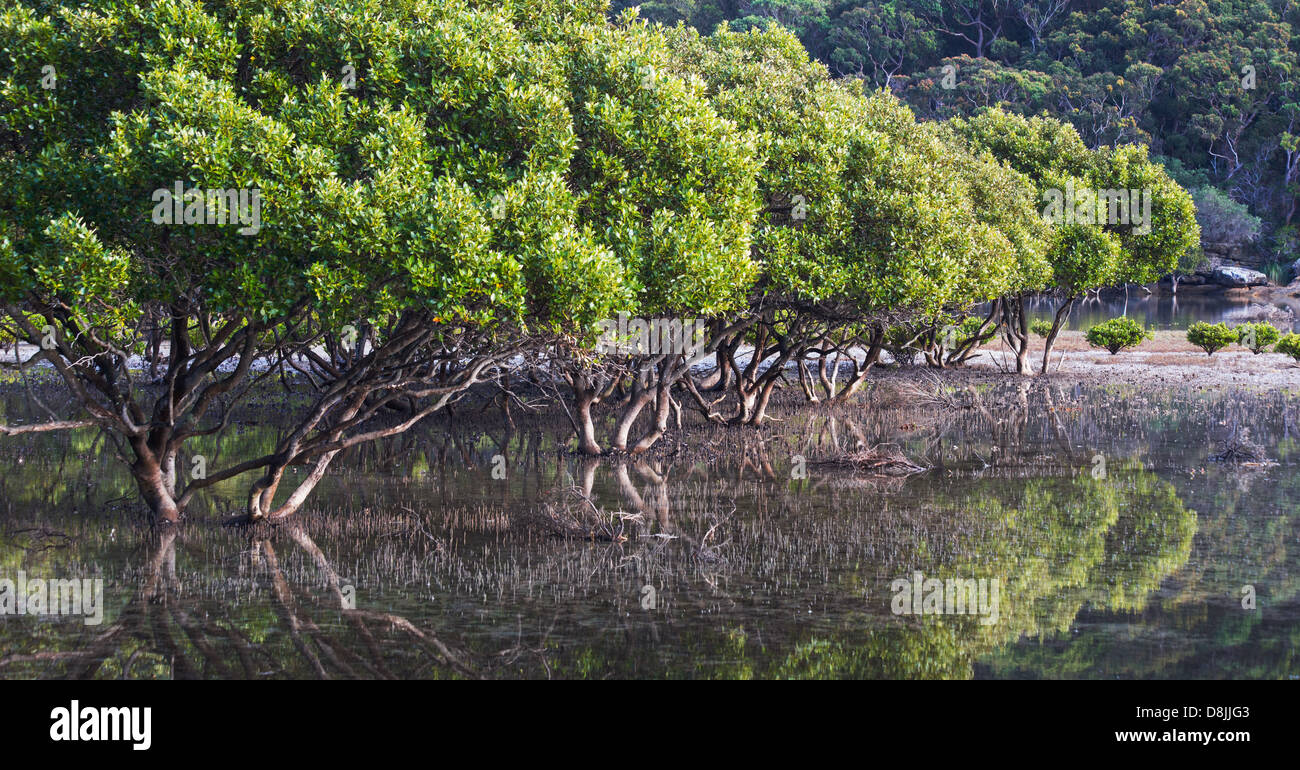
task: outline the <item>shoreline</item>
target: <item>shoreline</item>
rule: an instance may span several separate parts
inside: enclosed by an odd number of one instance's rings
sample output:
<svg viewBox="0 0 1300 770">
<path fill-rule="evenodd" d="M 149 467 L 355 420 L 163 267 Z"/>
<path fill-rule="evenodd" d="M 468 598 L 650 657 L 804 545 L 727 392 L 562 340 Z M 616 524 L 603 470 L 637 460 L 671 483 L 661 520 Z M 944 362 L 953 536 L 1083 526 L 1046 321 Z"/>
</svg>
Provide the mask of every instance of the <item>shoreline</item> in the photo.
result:
<svg viewBox="0 0 1300 770">
<path fill-rule="evenodd" d="M 1107 350 L 1091 347 L 1086 340 L 1086 332 L 1081 330 L 1061 330 L 1054 345 L 1051 365 L 1047 374 L 1039 374 L 1045 340 L 1035 336 L 1031 342 L 1029 362 L 1032 375 L 1020 375 L 1019 379 L 1066 378 L 1092 385 L 1119 384 L 1226 387 L 1266 391 L 1300 389 L 1300 363 L 1283 354 L 1270 352 L 1257 355 L 1235 344 L 1210 355 L 1188 342 L 1184 330 L 1153 330 L 1153 337 L 1137 347 L 1112 356 Z M 920 363 L 901 366 L 894 365 L 886 351 L 867 383 L 886 375 L 894 378 L 921 371 L 929 372 L 950 380 L 962 379 L 962 372 L 981 381 L 1003 377 L 1015 380 L 1014 355 L 997 339 L 976 350 L 964 365 L 935 369 Z M 62 382 L 48 365 L 38 364 L 28 374 L 37 385 L 58 385 Z M 21 376 L 12 367 L 12 346 L 8 366 L 2 370 L 7 376 L 0 378 L 0 390 L 15 387 L 22 389 Z M 144 362 L 136 360 L 134 368 L 141 368 Z M 789 364 L 790 375 L 794 377 L 794 364 Z"/>
<path fill-rule="evenodd" d="M 1300 389 L 1300 363 L 1283 354 L 1270 352 L 1257 355 L 1234 344 L 1210 356 L 1189 342 L 1183 330 L 1162 330 L 1136 348 L 1111 355 L 1107 350 L 1090 347 L 1082 330 L 1061 331 L 1055 344 L 1048 375 L 1038 374 L 1043 352 L 1043 340 L 1034 338 L 1029 358 L 1035 377 L 1068 378 L 1087 384 L 1121 383 L 1154 386 L 1188 386 L 1269 390 Z M 1015 376 L 1013 372 L 1001 370 L 1014 365 L 1014 356 L 1004 347 L 994 342 L 980 349 L 967 363 L 966 370 Z"/>
</svg>

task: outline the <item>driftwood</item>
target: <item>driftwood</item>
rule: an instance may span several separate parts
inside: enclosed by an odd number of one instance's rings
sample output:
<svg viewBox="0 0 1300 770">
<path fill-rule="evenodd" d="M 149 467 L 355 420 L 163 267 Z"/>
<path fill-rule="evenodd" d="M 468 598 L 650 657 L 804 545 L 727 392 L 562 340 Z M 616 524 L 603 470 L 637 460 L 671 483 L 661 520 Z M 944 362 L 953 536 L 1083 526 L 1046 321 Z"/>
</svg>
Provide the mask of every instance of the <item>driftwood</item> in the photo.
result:
<svg viewBox="0 0 1300 770">
<path fill-rule="evenodd" d="M 877 476 L 906 476 L 927 471 L 928 467 L 916 463 L 907 458 L 897 447 L 882 444 L 872 447 L 863 446 L 834 458 L 823 460 L 810 460 L 809 465 L 829 466 L 847 468 Z"/>
<path fill-rule="evenodd" d="M 568 539 L 621 543 L 629 539 L 629 524 L 638 525 L 645 519 L 640 513 L 630 513 L 622 511 L 603 511 L 578 487 L 566 487 L 546 498 L 525 518 L 526 522 L 550 532 L 553 536 Z"/>
<path fill-rule="evenodd" d="M 1238 464 L 1249 467 L 1275 466 L 1276 462 L 1264 456 L 1263 449 L 1249 439 L 1233 437 L 1221 443 L 1221 451 L 1209 457 L 1213 462 Z"/>
</svg>

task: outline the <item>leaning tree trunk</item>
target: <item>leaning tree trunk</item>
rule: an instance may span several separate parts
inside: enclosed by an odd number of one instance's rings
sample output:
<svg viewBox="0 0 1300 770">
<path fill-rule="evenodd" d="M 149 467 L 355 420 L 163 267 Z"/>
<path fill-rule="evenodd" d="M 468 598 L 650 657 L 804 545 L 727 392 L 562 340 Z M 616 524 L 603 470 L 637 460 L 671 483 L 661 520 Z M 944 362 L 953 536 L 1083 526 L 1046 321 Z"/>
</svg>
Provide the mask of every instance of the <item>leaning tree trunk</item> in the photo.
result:
<svg viewBox="0 0 1300 770">
<path fill-rule="evenodd" d="M 733 334 L 729 338 L 720 340 L 714 355 L 715 366 L 713 371 L 698 385 L 698 389 L 707 392 L 725 392 L 732 387 L 733 371 L 727 366 L 727 362 L 741 343 L 744 335 L 738 334 Z M 710 334 L 715 338 L 722 337 L 726 328 L 725 322 L 719 318 L 710 323 Z"/>
<path fill-rule="evenodd" d="M 820 399 L 815 390 L 811 375 L 808 369 L 808 363 L 805 361 L 800 361 L 797 366 L 798 380 L 806 402 L 809 403 L 819 403 Z"/>
<path fill-rule="evenodd" d="M 735 379 L 735 387 L 740 403 L 740 408 L 732 423 L 760 427 L 766 419 L 766 412 L 772 393 L 783 377 L 785 366 L 795 359 L 798 365 L 802 365 L 804 348 L 797 347 L 788 340 L 777 340 L 771 347 L 767 346 L 768 331 L 761 327 L 755 339 L 754 352 L 748 365 Z M 760 370 L 761 363 L 775 353 L 778 358 L 765 369 Z M 738 370 L 733 354 L 730 365 Z"/>
<path fill-rule="evenodd" d="M 1029 323 L 1023 295 L 1018 299 L 1018 310 L 1017 310 L 1020 346 L 1017 354 L 1016 373 L 1021 374 L 1029 374 L 1028 360 L 1030 341 Z"/>
<path fill-rule="evenodd" d="M 648 371 L 637 372 L 634 378 L 632 390 L 625 405 L 616 419 L 614 434 L 611 444 L 611 452 L 626 452 L 630 440 L 631 430 L 644 408 L 655 399 L 661 378 L 656 378 L 658 365 L 651 365 Z"/>
<path fill-rule="evenodd" d="M 655 392 L 655 399 L 654 426 L 642 436 L 630 450 L 630 454 L 636 455 L 648 451 L 668 430 L 668 424 L 673 402 L 671 394 L 672 380 L 665 373 L 661 373 L 661 377 Z"/>
<path fill-rule="evenodd" d="M 771 395 L 780 381 L 780 373 L 776 376 L 768 378 L 759 391 L 747 424 L 760 428 L 766 418 L 766 410 L 770 402 Z M 773 366 L 783 367 L 785 363 L 784 359 Z"/>
<path fill-rule="evenodd" d="M 324 477 L 329 465 L 339 451 L 331 451 L 318 456 L 306 478 L 299 484 L 285 501 L 279 506 L 266 512 L 265 519 L 274 520 L 287 517 L 297 512 L 310 494 Z M 266 501 L 269 509 L 270 501 Z"/>
<path fill-rule="evenodd" d="M 1015 354 L 1016 358 L 1015 370 L 1017 374 L 1029 374 L 1028 360 L 1030 340 L 1028 316 L 1025 305 L 1025 296 L 1021 294 L 1006 300 L 1003 304 L 1003 329 L 1004 339 Z"/>
<path fill-rule="evenodd" d="M 1070 295 L 1058 310 L 1055 316 L 1053 325 L 1046 339 L 1041 373 L 1047 374 L 1054 343 L 1065 322 L 1068 318 L 1076 299 L 1075 295 Z"/>
<path fill-rule="evenodd" d="M 884 345 L 884 327 L 877 327 L 871 334 L 869 347 L 866 353 L 863 363 L 859 365 L 856 360 L 849 356 L 853 362 L 855 372 L 853 377 L 839 394 L 831 399 L 832 404 L 841 404 L 847 402 L 861 387 L 865 383 L 869 373 L 873 367 L 878 361 Z"/>
<path fill-rule="evenodd" d="M 602 455 L 602 449 L 597 441 L 592 408 L 600 401 L 599 391 L 582 374 L 572 378 L 575 407 L 575 427 L 581 453 L 588 456 Z"/>
<path fill-rule="evenodd" d="M 322 395 L 308 417 L 277 445 L 276 452 L 257 467 L 266 467 L 266 473 L 250 487 L 246 512 L 250 520 L 279 519 L 294 514 L 324 477 L 332 460 L 343 450 L 403 433 L 427 417 L 447 407 L 454 399 L 479 382 L 479 376 L 495 360 L 490 356 L 481 356 L 472 360 L 453 377 L 443 370 L 444 383 L 406 392 L 411 398 L 430 398 L 429 404 L 397 424 L 364 430 L 352 435 L 348 433 L 376 415 L 397 394 L 385 399 L 371 399 L 375 388 L 368 383 L 343 385 L 340 391 Z M 311 469 L 285 501 L 277 507 L 273 499 L 289 465 L 308 465 Z"/>
<path fill-rule="evenodd" d="M 182 511 L 176 500 L 174 481 L 174 474 L 169 474 L 164 471 L 157 459 L 151 456 L 138 457 L 130 470 L 143 499 L 149 507 L 156 523 L 167 524 L 175 524 L 179 522 Z"/>
<path fill-rule="evenodd" d="M 841 357 L 839 346 L 832 346 L 828 337 L 823 339 L 822 344 L 823 353 L 819 356 L 818 369 L 818 379 L 827 399 L 832 400 L 837 396 L 839 369 Z M 833 348 L 835 358 L 831 359 L 829 354 Z M 829 363 L 832 359 L 834 363 Z"/>
<path fill-rule="evenodd" d="M 136 458 L 130 469 L 142 497 L 152 512 L 155 523 L 174 524 L 179 522 L 184 506 L 179 503 L 177 493 L 176 453 L 168 449 L 170 433 L 163 430 L 154 430 L 146 434 L 132 437 L 129 442 Z"/>
</svg>

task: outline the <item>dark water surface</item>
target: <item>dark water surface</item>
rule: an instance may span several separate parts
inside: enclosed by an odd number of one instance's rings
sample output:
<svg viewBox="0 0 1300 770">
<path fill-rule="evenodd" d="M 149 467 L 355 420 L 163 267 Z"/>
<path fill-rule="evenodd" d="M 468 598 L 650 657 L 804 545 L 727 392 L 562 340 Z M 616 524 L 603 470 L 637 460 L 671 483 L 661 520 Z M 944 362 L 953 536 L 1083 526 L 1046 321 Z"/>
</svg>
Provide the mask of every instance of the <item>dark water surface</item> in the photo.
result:
<svg viewBox="0 0 1300 770">
<path fill-rule="evenodd" d="M 1128 291 L 1108 292 L 1100 296 L 1078 301 L 1072 309 L 1066 328 L 1072 330 L 1086 330 L 1097 324 L 1116 317 L 1127 315 L 1153 330 L 1181 330 L 1198 321 L 1214 323 L 1225 322 L 1232 326 L 1247 321 L 1268 320 L 1284 332 L 1295 331 L 1298 326 L 1294 317 L 1287 315 L 1272 316 L 1265 319 L 1257 313 L 1263 307 L 1275 308 L 1245 297 L 1229 298 L 1221 292 L 1199 292 L 1183 290 L 1176 296 L 1167 293 L 1146 294 L 1139 286 Z M 1053 320 L 1060 301 L 1049 298 L 1036 298 L 1029 303 L 1031 320 Z"/>
<path fill-rule="evenodd" d="M 492 413 L 470 413 L 344 458 L 296 527 L 232 528 L 217 522 L 243 498 L 241 483 L 224 484 L 178 531 L 157 535 L 140 524 L 140 514 L 111 442 L 92 432 L 0 441 L 0 578 L 103 578 L 105 612 L 98 626 L 74 617 L 0 616 L 0 677 L 182 678 L 387 677 L 874 677 L 1293 678 L 1300 676 L 1300 495 L 1296 394 L 1146 393 L 1131 387 L 1081 388 L 1008 383 L 960 390 L 941 404 L 874 391 L 870 404 L 828 415 L 789 413 L 760 432 L 694 427 L 655 459 L 588 461 L 564 451 L 562 429 L 507 430 Z M 895 614 L 897 579 L 998 579 L 997 614 Z M 839 461 L 859 446 L 891 445 L 930 470 L 901 479 Z M 205 448 L 213 468 L 272 444 L 278 431 L 270 417 Z M 1229 439 L 1258 449 L 1269 462 L 1215 462 Z M 23 407 L 21 394 L 2 402 L 11 416 Z"/>
</svg>

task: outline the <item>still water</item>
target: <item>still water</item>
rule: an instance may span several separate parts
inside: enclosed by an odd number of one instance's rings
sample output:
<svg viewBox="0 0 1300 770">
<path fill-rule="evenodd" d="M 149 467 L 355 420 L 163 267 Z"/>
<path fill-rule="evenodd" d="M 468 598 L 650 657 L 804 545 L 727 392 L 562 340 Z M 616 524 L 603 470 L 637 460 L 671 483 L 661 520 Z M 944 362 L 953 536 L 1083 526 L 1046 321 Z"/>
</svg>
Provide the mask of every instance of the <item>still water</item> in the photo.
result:
<svg viewBox="0 0 1300 770">
<path fill-rule="evenodd" d="M 0 677 L 189 678 L 446 678 L 451 677 L 1300 678 L 1300 494 L 1296 396 L 1005 383 L 960 389 L 944 403 L 920 403 L 878 386 L 863 405 L 829 414 L 787 413 L 763 431 L 691 428 L 654 460 L 593 462 L 565 452 L 562 426 L 509 428 L 490 412 L 470 413 L 345 458 L 297 526 L 222 528 L 221 515 L 240 506 L 242 487 L 227 483 L 177 531 L 159 535 L 144 527 L 111 443 L 92 432 L 0 442 L 0 579 L 102 579 L 104 617 L 94 626 L 75 616 L 0 615 Z M 972 613 L 952 614 L 949 596 L 927 605 L 903 594 L 930 579 L 983 581 Z M 220 462 L 271 445 L 278 431 L 270 402 L 265 418 L 204 449 Z M 882 475 L 848 459 L 863 446 L 896 450 L 929 470 L 905 476 Z M 1216 461 L 1227 442 L 1259 452 L 1249 463 Z M 11 414 L 23 406 L 13 393 L 2 403 Z"/>
<path fill-rule="evenodd" d="M 1073 308 L 1065 328 L 1072 330 L 1084 330 L 1115 317 L 1127 315 L 1153 330 L 1182 330 L 1199 320 L 1213 323 L 1226 322 L 1231 326 L 1247 321 L 1268 320 L 1285 332 L 1298 330 L 1294 315 L 1273 313 L 1266 318 L 1259 313 L 1260 309 L 1284 310 L 1242 297 L 1230 298 L 1221 293 L 1200 293 L 1184 290 L 1177 297 L 1168 293 L 1150 294 L 1135 286 L 1127 292 L 1109 292 L 1077 302 Z M 1029 302 L 1031 320 L 1052 320 L 1060 302 L 1049 298 L 1037 298 Z"/>
</svg>

